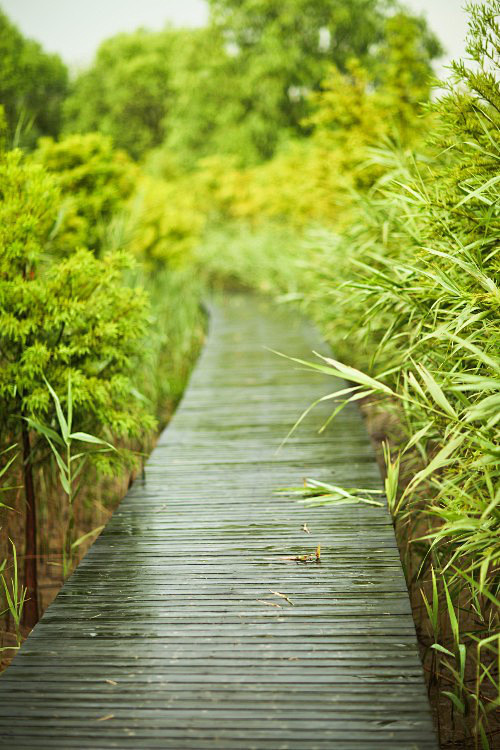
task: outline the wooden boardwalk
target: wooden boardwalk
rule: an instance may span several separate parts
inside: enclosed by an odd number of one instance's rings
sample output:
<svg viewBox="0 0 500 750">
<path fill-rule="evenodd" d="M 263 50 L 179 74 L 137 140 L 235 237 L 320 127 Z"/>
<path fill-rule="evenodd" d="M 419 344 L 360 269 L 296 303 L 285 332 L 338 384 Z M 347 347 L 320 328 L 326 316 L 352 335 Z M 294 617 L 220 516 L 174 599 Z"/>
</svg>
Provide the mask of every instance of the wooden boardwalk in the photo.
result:
<svg viewBox="0 0 500 750">
<path fill-rule="evenodd" d="M 378 487 L 381 480 L 362 421 L 354 408 L 344 410 L 324 437 L 316 433 L 329 411 L 328 405 L 317 408 L 278 454 L 275 449 L 304 407 L 333 388 L 333 381 L 304 370 L 265 350 L 264 345 L 304 358 L 322 346 L 315 331 L 301 319 L 254 298 L 234 297 L 214 308 L 207 342 L 181 405 L 148 462 L 144 480 L 137 480 L 102 534 L 38 624 L 0 681 L 0 746 L 7 750 L 145 748 L 187 750 L 428 750 L 436 748 L 409 602 L 390 518 L 384 509 L 362 505 L 308 508 L 272 492 L 277 488 L 300 484 L 305 476 L 347 486 Z M 285 558 L 313 552 L 321 544 L 321 563 L 298 563 Z"/>
</svg>

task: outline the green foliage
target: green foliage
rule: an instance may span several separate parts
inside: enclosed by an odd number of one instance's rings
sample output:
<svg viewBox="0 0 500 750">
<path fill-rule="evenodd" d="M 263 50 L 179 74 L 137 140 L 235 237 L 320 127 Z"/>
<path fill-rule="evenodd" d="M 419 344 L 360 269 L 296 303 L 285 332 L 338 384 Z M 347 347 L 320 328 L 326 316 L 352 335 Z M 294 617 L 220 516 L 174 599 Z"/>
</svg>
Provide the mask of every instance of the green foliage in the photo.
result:
<svg viewBox="0 0 500 750">
<path fill-rule="evenodd" d="M 300 228 L 317 221 L 340 227 L 349 219 L 352 187 L 367 188 L 384 172 L 384 167 L 367 161 L 367 146 L 390 137 L 404 143 L 415 141 L 422 128 L 420 100 L 427 101 L 429 97 L 430 61 L 437 48 L 423 25 L 405 14 L 399 14 L 386 22 L 387 35 L 378 47 L 371 74 L 353 58 L 345 64 L 343 73 L 336 67 L 330 67 L 320 89 L 308 95 L 308 104 L 312 111 L 303 126 L 313 130 L 312 137 L 291 140 L 281 146 L 272 160 L 242 169 L 240 159 L 223 156 L 224 150 L 219 148 L 219 155 L 198 161 L 198 171 L 190 173 L 190 181 L 195 193 L 198 187 L 198 207 L 222 219 L 243 219 L 254 224 L 264 221 L 285 221 Z M 177 181 L 178 195 L 183 193 L 182 183 Z"/>
<path fill-rule="evenodd" d="M 0 154 L 5 150 L 7 137 L 7 130 L 8 130 L 4 107 L 0 103 Z"/>
<path fill-rule="evenodd" d="M 280 69 L 271 67 L 278 62 L 284 65 L 281 55 L 285 45 L 291 50 L 288 68 L 290 77 L 287 82 L 291 85 L 303 83 L 310 87 L 312 80 L 320 81 L 323 69 L 323 62 L 343 67 L 349 58 L 354 56 L 361 59 L 369 57 L 371 47 L 383 38 L 385 16 L 387 12 L 387 5 L 376 0 L 356 0 L 349 2 L 342 0 L 283 0 L 210 0 L 213 24 L 222 28 L 244 56 L 263 59 L 262 65 L 275 72 Z"/>
<path fill-rule="evenodd" d="M 213 286 L 228 286 L 238 288 L 256 289 L 267 294 L 284 293 L 291 295 L 298 294 L 302 286 L 297 274 L 297 266 L 303 258 L 302 247 L 297 243 L 295 232 L 289 228 L 267 223 L 255 231 L 244 222 L 233 222 L 210 228 L 205 235 L 203 242 L 197 250 L 197 260 L 201 271 Z"/>
<path fill-rule="evenodd" d="M 59 192 L 57 187 L 40 166 L 35 165 L 27 166 L 23 161 L 22 153 L 17 150 L 4 155 L 0 164 L 0 239 L 2 280 L 10 275 L 29 274 L 32 266 L 39 258 L 42 247 L 56 219 L 59 202 Z"/>
<path fill-rule="evenodd" d="M 246 116 L 251 121 L 256 149 L 261 158 L 271 157 L 285 137 L 305 135 L 308 131 L 304 118 L 308 113 L 308 99 L 311 91 L 317 91 L 332 65 L 343 74 L 351 69 L 352 60 L 356 59 L 374 75 L 384 59 L 384 82 L 392 75 L 392 87 L 424 89 L 422 77 L 431 72 L 429 61 L 440 52 L 440 46 L 421 18 L 417 20 L 402 12 L 387 19 L 388 9 L 385 3 L 374 0 L 256 0 L 250 2 L 238 2 L 234 0 L 211 0 L 213 24 L 222 30 L 234 48 L 234 59 L 239 71 L 239 95 L 245 103 Z M 391 54 L 387 60 L 387 47 Z"/>
<path fill-rule="evenodd" d="M 233 46 L 235 60 L 239 70 L 239 93 L 251 123 L 255 145 L 262 159 L 272 156 L 284 133 L 288 135 L 303 133 L 301 122 L 307 111 L 305 92 L 317 88 L 324 76 L 327 64 L 335 63 L 342 67 L 352 55 L 363 58 L 368 54 L 369 46 L 381 38 L 383 31 L 383 13 L 378 0 L 359 0 L 346 2 L 342 0 L 261 0 L 250 2 L 236 2 L 232 0 L 212 0 L 211 4 L 213 24 L 222 30 Z"/>
<path fill-rule="evenodd" d="M 20 627 L 22 614 L 26 597 L 26 590 L 20 582 L 18 572 L 17 550 L 13 541 L 9 539 L 12 549 L 12 575 L 9 582 L 3 572 L 0 573 L 0 577 L 3 585 L 3 591 L 7 605 L 7 610 L 12 618 L 14 624 L 16 636 L 16 646 L 11 648 L 19 649 L 22 641 L 22 636 Z"/>
<path fill-rule="evenodd" d="M 66 105 L 66 130 L 71 131 L 99 130 L 138 159 L 150 150 L 160 146 L 174 152 L 182 168 L 192 169 L 198 159 L 216 155 L 232 154 L 240 165 L 252 165 L 272 157 L 289 139 L 306 136 L 310 130 L 304 119 L 309 111 L 309 92 L 317 90 L 333 63 L 343 74 L 354 57 L 370 71 L 370 77 L 391 77 L 393 92 L 425 96 L 425 75 L 430 72 L 429 61 L 439 53 L 439 45 L 422 21 L 402 12 L 388 21 L 389 9 L 381 0 L 265 0 L 241 2 L 215 0 L 211 4 L 211 23 L 206 29 L 147 32 L 143 30 L 115 37 L 102 44 L 92 66 L 78 77 Z M 410 99 L 403 115 L 408 117 L 414 102 Z M 385 72 L 380 73 L 381 60 L 385 60 Z"/>
<path fill-rule="evenodd" d="M 131 34 L 120 34 L 104 42 L 100 47 L 93 65 L 77 77 L 65 105 L 66 132 L 84 132 L 98 130 L 112 138 L 115 144 L 137 158 L 150 149 L 161 144 L 166 134 L 166 117 L 169 111 L 171 96 L 171 68 L 175 61 L 176 43 L 179 32 L 168 29 L 162 32 L 137 31 Z"/>
<path fill-rule="evenodd" d="M 79 431 L 75 431 L 73 417 L 73 401 L 71 375 L 69 373 L 66 397 L 67 414 L 64 414 L 60 399 L 50 384 L 46 381 L 47 388 L 53 400 L 57 419 L 57 430 L 52 428 L 31 418 L 27 420 L 30 427 L 47 440 L 57 465 L 61 485 L 67 497 L 68 505 L 68 520 L 64 536 L 62 563 L 64 579 L 71 572 L 73 561 L 73 551 L 81 542 L 82 538 L 74 541 L 74 502 L 82 487 L 84 479 L 82 473 L 88 459 L 92 454 L 107 452 L 115 449 L 111 444 L 91 434 Z M 74 452 L 73 448 L 76 443 L 78 452 Z M 85 537 L 89 536 L 94 532 L 88 532 Z"/>
<path fill-rule="evenodd" d="M 55 415 L 54 406 L 44 382 L 45 377 L 58 389 L 65 385 L 71 372 L 75 413 L 83 430 L 96 424 L 105 426 L 115 435 L 139 435 L 152 426 L 152 421 L 138 401 L 130 403 L 131 377 L 138 359 L 147 321 L 147 308 L 143 293 L 138 289 L 133 292 L 122 283 L 122 273 L 130 261 L 122 254 L 107 255 L 101 261 L 83 248 L 61 262 L 48 262 L 44 254 L 49 234 L 59 210 L 59 192 L 54 180 L 40 166 L 23 162 L 20 152 L 6 154 L 0 166 L 0 189 L 2 201 L 0 205 L 0 348 L 2 363 L 0 371 L 0 400 L 3 427 L 9 432 L 18 430 L 20 415 L 37 417 L 50 424 Z"/>
<path fill-rule="evenodd" d="M 166 423 L 182 394 L 192 367 L 198 355 L 205 331 L 205 317 L 200 304 L 207 290 L 200 275 L 196 273 L 191 265 L 156 270 L 152 274 L 137 266 L 131 280 L 136 286 L 144 286 L 151 301 L 151 313 L 147 338 L 144 342 L 144 357 L 135 373 L 135 382 L 162 426 Z"/>
<path fill-rule="evenodd" d="M 59 142 L 47 137 L 40 140 L 33 158 L 52 174 L 65 200 L 61 210 L 53 244 L 59 252 L 66 255 L 72 252 L 75 246 L 83 245 L 100 255 L 107 227 L 114 216 L 124 209 L 126 199 L 131 195 L 134 186 L 135 168 L 125 153 L 114 150 L 111 139 L 99 133 L 88 133 L 83 135 L 68 136 Z"/>
<path fill-rule="evenodd" d="M 400 137 L 404 140 L 410 138 L 417 128 L 415 120 L 421 115 L 420 106 L 429 100 L 432 75 L 431 61 L 443 53 L 437 38 L 430 32 L 422 18 L 415 18 L 402 11 L 387 19 L 385 27 L 385 38 L 376 57 L 374 68 L 375 80 L 380 93 L 381 105 L 386 112 L 390 112 Z"/>
<path fill-rule="evenodd" d="M 448 83 L 448 92 L 436 103 L 435 108 L 440 115 L 439 124 L 434 140 L 438 147 L 448 150 L 448 158 L 442 160 L 438 172 L 441 189 L 433 198 L 435 233 L 439 237 L 441 220 L 445 220 L 447 233 L 458 232 L 461 236 L 463 246 L 480 239 L 482 250 L 471 248 L 474 260 L 482 268 L 482 257 L 489 263 L 493 276 L 499 264 L 489 252 L 494 251 L 498 228 L 497 204 L 499 179 L 498 172 L 500 141 L 500 105 L 498 49 L 500 34 L 498 19 L 498 0 L 492 0 L 483 6 L 472 5 L 470 31 L 467 50 L 474 64 L 470 65 L 463 61 L 452 63 L 453 74 Z"/>
<path fill-rule="evenodd" d="M 179 50 L 172 76 L 174 94 L 168 119 L 168 126 L 165 147 L 176 154 L 184 168 L 193 169 L 198 160 L 215 155 L 234 155 L 241 164 L 254 163 L 262 158 L 258 143 L 259 131 L 262 127 L 259 116 L 252 110 L 252 92 L 248 91 L 238 57 L 230 54 L 225 36 L 219 28 L 213 27 L 185 32 L 179 43 Z M 274 139 L 282 136 L 276 123 Z"/>
<path fill-rule="evenodd" d="M 378 45 L 374 61 L 370 67 L 363 67 L 359 60 L 349 59 L 343 72 L 335 66 L 330 69 L 319 90 L 309 96 L 314 109 L 307 122 L 314 127 L 315 140 L 329 148 L 331 154 L 341 158 L 336 168 L 352 178 L 351 182 L 357 187 L 366 188 L 384 171 L 375 162 L 367 163 L 367 147 L 390 139 L 405 146 L 416 141 L 421 137 L 423 111 L 421 106 L 429 102 L 432 69 L 431 61 L 440 51 L 437 41 L 420 20 L 400 12 L 386 20 L 384 40 Z"/>
<path fill-rule="evenodd" d="M 149 226 L 144 215 L 126 206 L 131 184 L 129 159 L 112 151 L 108 140 L 97 134 L 69 137 L 59 144 L 43 141 L 35 157 L 27 162 L 19 151 L 5 153 L 0 162 L 0 400 L 1 422 L 6 441 L 22 437 L 25 497 L 30 512 L 25 514 L 26 545 L 24 581 L 28 583 L 26 605 L 22 607 L 23 624 L 31 626 L 37 621 L 37 567 L 26 563 L 38 559 L 37 545 L 42 547 L 44 537 L 62 538 L 62 574 L 67 575 L 83 547 L 99 529 L 88 508 L 93 505 L 103 510 L 103 473 L 115 484 L 126 466 L 137 465 L 137 454 L 130 449 L 148 450 L 157 416 L 163 425 L 180 396 L 203 335 L 203 319 L 199 306 L 201 290 L 191 271 L 161 273 L 161 258 L 155 258 L 153 278 L 135 265 L 121 249 L 127 244 L 127 225 L 134 225 L 134 239 L 147 237 Z M 172 252 L 167 243 L 162 223 L 159 238 L 174 267 L 180 257 L 176 246 Z M 102 258 L 73 244 L 91 236 Z M 100 450 L 96 433 L 118 444 L 118 451 Z M 1 473 L 16 472 L 19 465 L 7 459 Z M 147 305 L 143 285 L 152 291 L 153 309 Z M 67 501 L 57 498 L 56 484 L 62 487 Z M 161 206 L 155 205 L 155 219 L 162 220 Z M 50 175 L 39 161 L 46 161 L 54 172 Z M 180 224 L 177 214 L 171 213 L 172 226 Z M 140 258 L 146 266 L 148 259 L 141 247 Z M 70 416 L 77 430 L 66 429 Z M 167 220 L 167 233 L 176 238 Z M 91 460 L 91 471 L 82 469 Z M 99 233 L 92 233 L 98 220 Z M 82 446 L 75 452 L 75 440 Z M 74 503 L 81 490 L 81 502 Z"/>
<path fill-rule="evenodd" d="M 7 141 L 32 147 L 40 135 L 58 135 L 61 125 L 62 104 L 66 95 L 68 74 L 66 68 L 58 56 L 44 53 L 39 44 L 31 40 L 25 39 L 0 9 L 0 104 L 4 109 L 8 127 L 7 134 Z"/>
<path fill-rule="evenodd" d="M 204 217 L 199 204 L 199 194 L 193 188 L 192 179 L 180 179 L 170 182 L 142 175 L 136 186 L 136 191 L 130 203 L 128 219 L 128 249 L 142 263 L 149 272 L 156 272 L 166 268 L 174 269 L 188 264 L 192 259 L 192 251 L 201 234 L 204 223 Z"/>
</svg>

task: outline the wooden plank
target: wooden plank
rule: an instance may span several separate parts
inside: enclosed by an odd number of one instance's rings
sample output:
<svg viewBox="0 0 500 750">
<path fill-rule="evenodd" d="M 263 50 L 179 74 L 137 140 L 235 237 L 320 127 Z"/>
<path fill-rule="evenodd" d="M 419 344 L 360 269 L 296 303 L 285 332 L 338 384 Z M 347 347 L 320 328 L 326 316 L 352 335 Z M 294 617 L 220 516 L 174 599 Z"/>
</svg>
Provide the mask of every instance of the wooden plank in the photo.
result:
<svg viewBox="0 0 500 750">
<path fill-rule="evenodd" d="M 296 367 L 272 353 L 265 346 L 305 359 L 324 347 L 313 328 L 300 317 L 253 297 L 233 296 L 212 307 L 208 339 L 183 400 L 149 460 L 144 478 L 136 481 L 103 532 L 40 621 L 0 681 L 0 739 L 11 750 L 62 748 L 158 748 L 182 750 L 368 750 L 435 750 L 436 746 L 409 602 L 388 510 L 364 505 L 307 508 L 274 492 L 277 488 L 300 484 L 305 476 L 347 486 L 380 488 L 380 476 L 362 421 L 356 409 L 347 407 L 323 436 L 317 431 L 329 414 L 328 403 L 318 407 L 280 450 L 280 442 L 300 413 L 315 399 L 344 384 Z M 314 552 L 321 543 L 321 563 L 299 563 L 285 558 Z"/>
</svg>

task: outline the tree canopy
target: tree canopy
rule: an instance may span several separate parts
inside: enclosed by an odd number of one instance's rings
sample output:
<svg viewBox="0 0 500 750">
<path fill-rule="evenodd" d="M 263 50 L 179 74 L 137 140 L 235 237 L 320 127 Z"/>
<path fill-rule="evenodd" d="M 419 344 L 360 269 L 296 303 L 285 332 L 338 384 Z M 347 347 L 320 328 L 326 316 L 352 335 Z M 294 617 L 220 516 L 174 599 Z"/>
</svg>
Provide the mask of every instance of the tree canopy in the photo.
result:
<svg viewBox="0 0 500 750">
<path fill-rule="evenodd" d="M 0 9 L 0 102 L 3 107 L 7 123 L 7 143 L 16 142 L 21 145 L 33 146 L 40 135 L 48 135 L 57 136 L 61 128 L 62 104 L 67 93 L 68 79 L 67 69 L 57 54 L 46 54 L 37 42 L 24 38 L 15 25 L 11 23 L 5 14 Z"/>
<path fill-rule="evenodd" d="M 132 156 L 138 157 L 148 150 L 162 143 L 166 134 L 166 121 L 172 97 L 171 80 L 178 32 L 168 29 L 162 32 L 151 32 L 140 30 L 130 34 L 120 34 L 106 41 L 100 46 L 93 65 L 77 78 L 65 106 L 67 129 L 83 132 L 98 130 L 112 137 L 115 145 L 127 149 Z"/>
<path fill-rule="evenodd" d="M 200 158 L 217 154 L 233 154 L 241 164 L 258 163 L 271 157 L 288 139 L 305 137 L 311 130 L 305 123 L 311 92 L 319 90 L 331 65 L 344 74 L 354 58 L 367 68 L 376 87 L 383 61 L 385 76 L 391 72 L 383 57 L 389 44 L 395 69 L 401 74 L 398 55 L 408 62 L 409 70 L 394 86 L 413 85 L 413 95 L 426 97 L 424 81 L 431 73 L 430 61 L 441 51 L 438 43 L 422 19 L 417 19 L 382 0 L 212 0 L 210 22 L 206 28 L 148 32 L 143 30 L 114 37 L 101 45 L 93 65 L 77 78 L 65 108 L 67 131 L 99 129 L 136 158 L 161 145 L 176 153 L 179 163 L 189 168 Z"/>
</svg>

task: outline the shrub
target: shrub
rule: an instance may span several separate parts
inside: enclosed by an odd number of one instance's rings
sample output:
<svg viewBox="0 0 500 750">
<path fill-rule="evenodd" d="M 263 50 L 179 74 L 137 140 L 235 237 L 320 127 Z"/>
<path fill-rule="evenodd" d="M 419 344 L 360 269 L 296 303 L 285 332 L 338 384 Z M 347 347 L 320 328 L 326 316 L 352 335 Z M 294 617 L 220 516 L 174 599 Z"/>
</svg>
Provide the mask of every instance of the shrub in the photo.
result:
<svg viewBox="0 0 500 750">
<path fill-rule="evenodd" d="M 98 133 L 89 133 L 82 135 L 71 135 L 58 142 L 50 138 L 41 138 L 33 158 L 52 174 L 65 200 L 59 216 L 59 225 L 54 241 L 55 247 L 60 253 L 67 254 L 72 252 L 75 246 L 82 245 L 93 251 L 97 256 L 101 253 L 107 228 L 113 217 L 123 210 L 127 199 L 132 193 L 137 175 L 136 169 L 126 154 L 113 148 L 111 139 Z"/>
<path fill-rule="evenodd" d="M 68 377 L 72 380 L 75 421 L 85 432 L 92 432 L 95 426 L 113 436 L 137 436 L 152 428 L 155 422 L 134 393 L 131 377 L 141 356 L 147 321 L 147 301 L 140 289 L 131 290 L 122 283 L 122 271 L 130 262 L 124 254 L 110 254 L 100 260 L 86 249 L 78 250 L 62 261 L 52 261 L 44 254 L 50 233 L 60 208 L 60 193 L 56 182 L 40 165 L 25 163 L 19 150 L 5 155 L 0 163 L 0 409 L 3 434 L 22 443 L 24 480 L 27 512 L 26 519 L 25 585 L 29 591 L 24 611 L 27 621 L 33 625 L 37 618 L 36 565 L 36 506 L 33 478 L 33 462 L 37 458 L 39 445 L 33 444 L 26 419 L 31 417 L 50 425 L 55 417 L 54 405 L 46 385 L 47 379 L 60 394 L 66 393 Z M 104 467 L 111 454 L 98 454 L 100 467 Z"/>
</svg>

